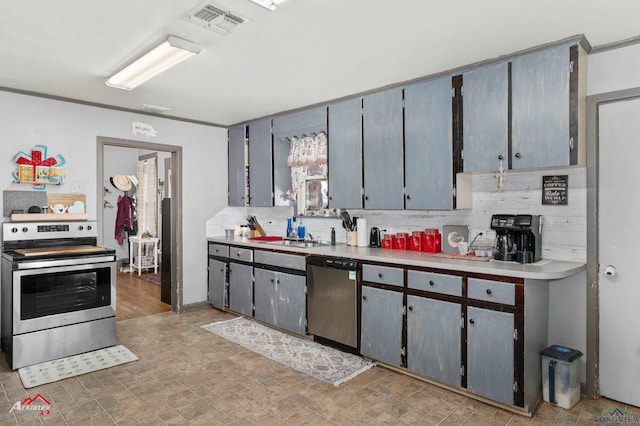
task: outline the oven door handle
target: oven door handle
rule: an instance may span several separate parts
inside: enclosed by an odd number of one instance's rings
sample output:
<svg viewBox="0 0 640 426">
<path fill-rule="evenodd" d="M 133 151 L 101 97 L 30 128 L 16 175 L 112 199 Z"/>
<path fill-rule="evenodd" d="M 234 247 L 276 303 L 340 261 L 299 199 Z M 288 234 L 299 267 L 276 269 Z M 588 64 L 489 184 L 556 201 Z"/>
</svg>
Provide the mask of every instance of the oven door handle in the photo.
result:
<svg viewBox="0 0 640 426">
<path fill-rule="evenodd" d="M 52 267 L 71 266 L 91 264 L 104 263 L 115 261 L 115 256 L 111 255 L 105 256 L 97 256 L 76 258 L 70 259 L 48 260 L 29 262 L 17 262 L 15 270 L 19 270 L 38 269 Z"/>
</svg>

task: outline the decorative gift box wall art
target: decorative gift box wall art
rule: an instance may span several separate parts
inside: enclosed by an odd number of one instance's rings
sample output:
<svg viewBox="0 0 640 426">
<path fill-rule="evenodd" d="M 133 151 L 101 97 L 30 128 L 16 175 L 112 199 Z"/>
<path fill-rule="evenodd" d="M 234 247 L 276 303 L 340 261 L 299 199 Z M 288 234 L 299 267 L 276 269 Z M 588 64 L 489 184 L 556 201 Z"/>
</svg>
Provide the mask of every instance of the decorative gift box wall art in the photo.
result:
<svg viewBox="0 0 640 426">
<path fill-rule="evenodd" d="M 62 166 L 66 161 L 64 157 L 60 154 L 58 154 L 47 158 L 47 146 L 43 145 L 35 145 L 30 155 L 22 151 L 18 152 L 13 159 L 18 168 L 11 174 L 15 182 L 24 182 L 33 183 L 33 189 L 40 190 L 46 189 L 46 183 L 52 183 L 59 184 L 63 182 L 64 178 L 64 172 Z"/>
</svg>

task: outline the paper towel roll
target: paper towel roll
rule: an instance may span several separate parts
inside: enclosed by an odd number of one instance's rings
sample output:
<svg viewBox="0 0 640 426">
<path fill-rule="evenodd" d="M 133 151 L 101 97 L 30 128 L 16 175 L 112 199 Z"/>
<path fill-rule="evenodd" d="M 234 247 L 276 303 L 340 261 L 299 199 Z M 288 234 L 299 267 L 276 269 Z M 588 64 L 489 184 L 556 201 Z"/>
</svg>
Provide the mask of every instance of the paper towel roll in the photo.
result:
<svg viewBox="0 0 640 426">
<path fill-rule="evenodd" d="M 356 227 L 358 232 L 357 239 L 357 247 L 366 247 L 370 244 L 368 240 L 369 234 L 366 219 L 358 218 L 356 223 Z"/>
</svg>

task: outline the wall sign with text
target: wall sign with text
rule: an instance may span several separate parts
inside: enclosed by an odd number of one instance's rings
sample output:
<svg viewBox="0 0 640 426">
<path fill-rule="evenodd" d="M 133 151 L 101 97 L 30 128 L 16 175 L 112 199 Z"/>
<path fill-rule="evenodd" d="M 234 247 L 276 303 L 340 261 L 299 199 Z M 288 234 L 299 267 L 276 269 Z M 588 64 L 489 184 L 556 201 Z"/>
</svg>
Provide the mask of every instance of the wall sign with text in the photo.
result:
<svg viewBox="0 0 640 426">
<path fill-rule="evenodd" d="M 568 175 L 553 175 L 551 176 L 542 176 L 542 205 L 568 205 Z"/>
</svg>

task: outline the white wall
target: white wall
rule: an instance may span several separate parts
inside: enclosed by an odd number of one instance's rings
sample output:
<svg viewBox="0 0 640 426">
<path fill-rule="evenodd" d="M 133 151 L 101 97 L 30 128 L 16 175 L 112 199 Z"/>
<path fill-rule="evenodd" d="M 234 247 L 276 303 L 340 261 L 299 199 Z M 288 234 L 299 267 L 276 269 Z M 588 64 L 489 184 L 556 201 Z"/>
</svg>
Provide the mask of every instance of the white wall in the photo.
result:
<svg viewBox="0 0 640 426">
<path fill-rule="evenodd" d="M 592 95 L 605 93 L 633 88 L 640 87 L 640 43 L 621 48 L 609 50 L 589 55 L 587 95 Z"/>
<path fill-rule="evenodd" d="M 0 170 L 2 190 L 33 190 L 28 185 L 11 183 L 11 173 L 14 168 L 12 158 L 19 151 L 30 151 L 35 144 L 48 145 L 49 154 L 63 154 L 68 162 L 65 166 L 66 183 L 60 186 L 48 186 L 48 192 L 69 193 L 69 182 L 82 183 L 87 197 L 87 210 L 91 219 L 96 219 L 97 197 L 96 149 L 98 136 L 144 141 L 144 136 L 132 136 L 131 123 L 135 121 L 143 121 L 154 127 L 158 134 L 152 141 L 156 143 L 181 146 L 183 150 L 183 244 L 184 254 L 183 301 L 185 305 L 206 300 L 207 259 L 206 220 L 214 213 L 225 207 L 227 202 L 227 133 L 226 129 L 59 101 L 0 91 L 0 158 L 4 165 Z"/>
</svg>

